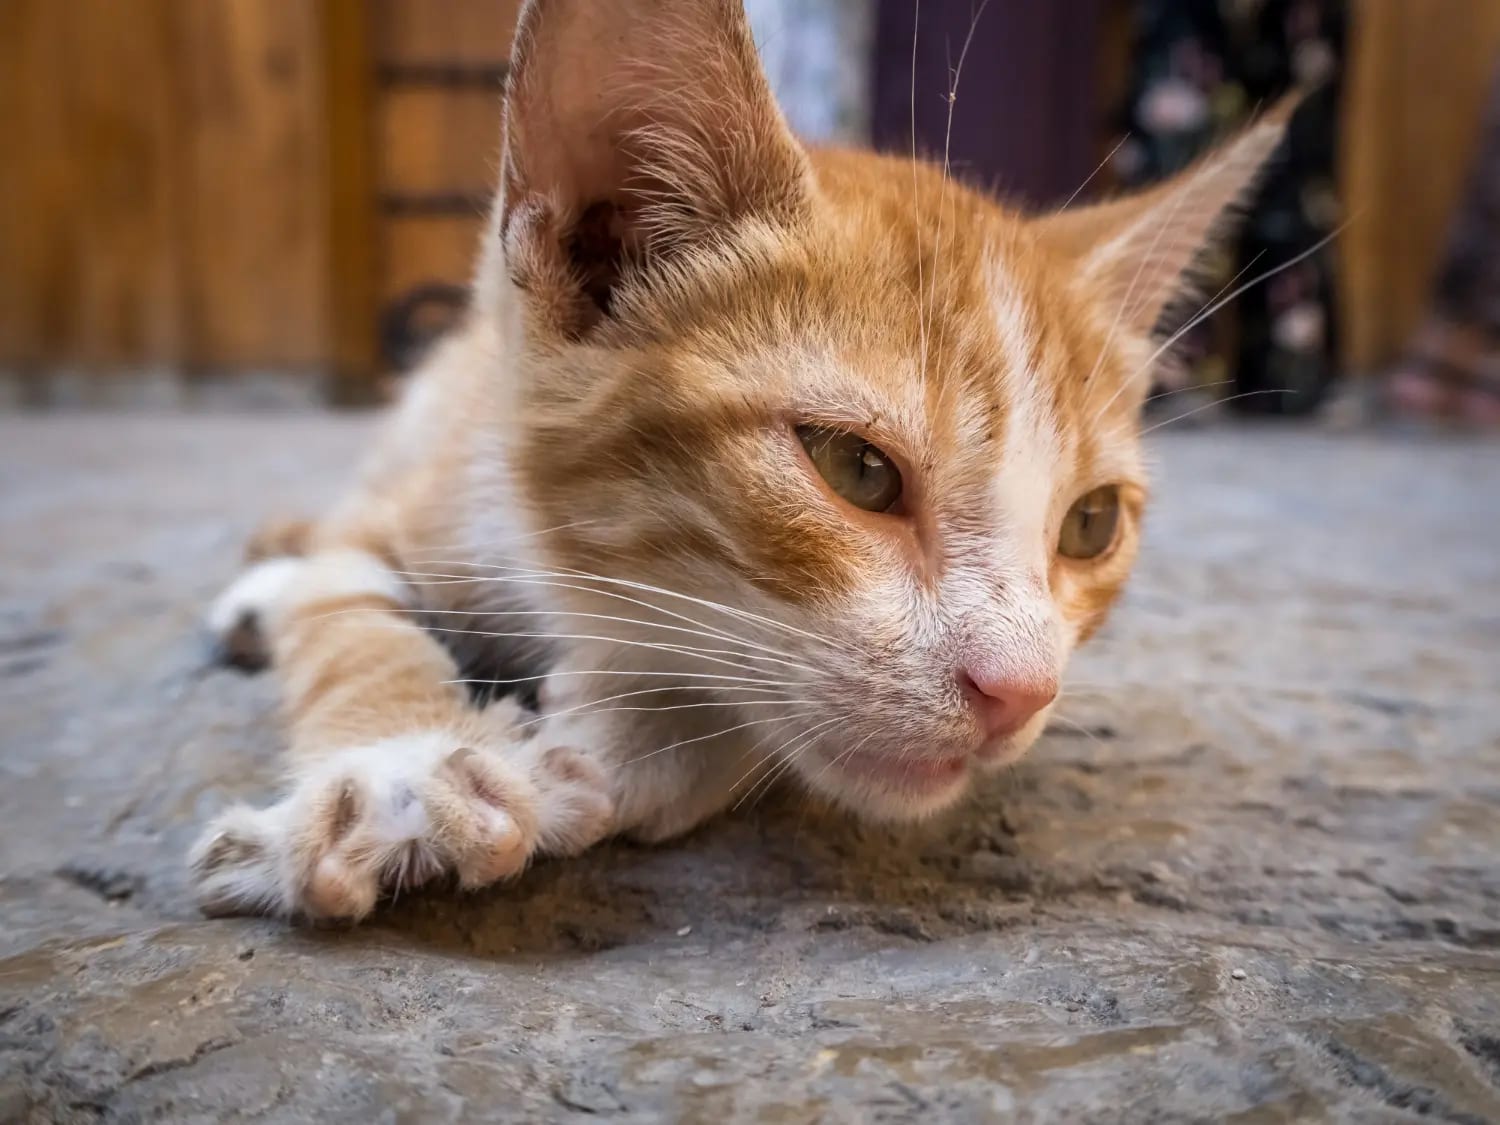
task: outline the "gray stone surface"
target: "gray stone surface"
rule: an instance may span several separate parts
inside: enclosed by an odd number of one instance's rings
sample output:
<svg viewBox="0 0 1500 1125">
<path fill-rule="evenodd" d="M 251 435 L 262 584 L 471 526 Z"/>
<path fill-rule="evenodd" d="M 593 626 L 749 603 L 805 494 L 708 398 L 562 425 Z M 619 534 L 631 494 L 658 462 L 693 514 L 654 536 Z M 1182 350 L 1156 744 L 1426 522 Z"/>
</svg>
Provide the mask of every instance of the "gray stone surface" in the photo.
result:
<svg viewBox="0 0 1500 1125">
<path fill-rule="evenodd" d="M 424 1122 L 596 1118 L 621 1120 L 1498 1121 L 1500 1106 L 1500 448 L 1284 431 L 1210 431 L 1164 436 L 1147 552 L 1123 613 L 1077 665 L 1061 721 L 1030 758 L 960 814 L 909 832 L 859 827 L 782 797 L 658 850 L 613 846 L 470 899 L 424 893 L 350 933 L 197 918 L 187 897 L 181 856 L 198 823 L 231 797 L 269 795 L 277 769 L 270 683 L 208 668 L 193 625 L 203 602 L 230 574 L 241 537 L 262 514 L 311 507 L 332 490 L 366 430 L 359 419 L 0 419 L 0 1120 Z"/>
</svg>

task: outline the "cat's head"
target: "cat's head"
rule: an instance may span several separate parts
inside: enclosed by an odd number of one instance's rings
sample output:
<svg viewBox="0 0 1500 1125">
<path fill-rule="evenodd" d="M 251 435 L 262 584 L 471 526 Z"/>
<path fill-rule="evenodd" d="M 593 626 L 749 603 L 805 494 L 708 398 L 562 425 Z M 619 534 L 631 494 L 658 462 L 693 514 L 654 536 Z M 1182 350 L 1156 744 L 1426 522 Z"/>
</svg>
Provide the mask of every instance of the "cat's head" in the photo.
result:
<svg viewBox="0 0 1500 1125">
<path fill-rule="evenodd" d="M 609 576 L 640 602 L 610 612 L 657 624 L 615 627 L 640 641 L 678 646 L 662 663 L 696 668 L 721 711 L 818 790 L 877 816 L 917 816 L 953 801 L 974 774 L 1016 759 L 1039 734 L 1072 650 L 1098 627 L 1132 567 L 1146 496 L 1137 422 L 1155 358 L 1154 325 L 1277 141 L 1285 114 L 1277 112 L 1184 176 L 1143 195 L 1053 216 L 1026 218 L 910 159 L 806 150 L 789 132 L 766 85 L 738 0 L 531 0 L 522 17 L 508 93 L 503 182 L 479 283 L 480 311 L 513 319 L 506 332 L 521 343 L 518 475 L 535 523 L 552 530 L 537 543 L 549 565 Z"/>
</svg>

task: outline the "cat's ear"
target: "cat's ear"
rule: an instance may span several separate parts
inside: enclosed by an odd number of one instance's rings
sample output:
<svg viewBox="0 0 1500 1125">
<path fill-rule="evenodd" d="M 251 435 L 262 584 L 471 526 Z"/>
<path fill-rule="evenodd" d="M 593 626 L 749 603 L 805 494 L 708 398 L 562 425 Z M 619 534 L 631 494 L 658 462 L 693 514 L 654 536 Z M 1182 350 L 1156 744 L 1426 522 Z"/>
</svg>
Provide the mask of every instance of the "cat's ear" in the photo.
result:
<svg viewBox="0 0 1500 1125">
<path fill-rule="evenodd" d="M 810 178 L 807 157 L 787 127 L 765 79 L 740 0 L 528 0 L 520 16 L 507 86 L 501 183 L 480 282 L 482 296 L 488 270 L 502 270 L 564 332 L 580 332 L 608 313 L 614 288 L 625 270 L 714 238 L 747 217 L 786 221 L 808 204 Z"/>
<path fill-rule="evenodd" d="M 1101 296 L 1121 324 L 1145 335 L 1154 329 L 1166 308 L 1192 288 L 1193 272 L 1205 250 L 1228 234 L 1283 138 L 1289 118 L 1301 99 L 1297 94 L 1283 99 L 1235 138 L 1177 176 L 1140 193 L 1096 205 L 1066 210 L 1036 221 L 1042 241 L 1064 252 L 1076 263 L 1076 274 L 1092 293 Z"/>
</svg>

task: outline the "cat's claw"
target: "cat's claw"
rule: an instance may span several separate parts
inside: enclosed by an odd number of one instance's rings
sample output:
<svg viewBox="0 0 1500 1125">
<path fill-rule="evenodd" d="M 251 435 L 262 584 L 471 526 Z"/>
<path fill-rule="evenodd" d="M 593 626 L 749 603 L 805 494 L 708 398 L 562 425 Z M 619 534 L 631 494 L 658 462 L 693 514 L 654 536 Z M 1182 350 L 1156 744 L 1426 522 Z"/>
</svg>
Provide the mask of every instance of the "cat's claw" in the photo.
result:
<svg viewBox="0 0 1500 1125">
<path fill-rule="evenodd" d="M 232 808 L 216 819 L 193 850 L 191 863 L 199 904 L 209 915 L 264 913 L 320 919 L 359 920 L 383 897 L 449 874 L 464 888 L 480 888 L 519 873 L 559 823 L 591 843 L 607 832 L 613 805 L 579 754 L 556 746 L 542 753 L 530 766 L 490 750 L 457 744 L 447 732 L 405 737 L 334 754 L 301 780 L 288 797 L 267 809 Z"/>
</svg>

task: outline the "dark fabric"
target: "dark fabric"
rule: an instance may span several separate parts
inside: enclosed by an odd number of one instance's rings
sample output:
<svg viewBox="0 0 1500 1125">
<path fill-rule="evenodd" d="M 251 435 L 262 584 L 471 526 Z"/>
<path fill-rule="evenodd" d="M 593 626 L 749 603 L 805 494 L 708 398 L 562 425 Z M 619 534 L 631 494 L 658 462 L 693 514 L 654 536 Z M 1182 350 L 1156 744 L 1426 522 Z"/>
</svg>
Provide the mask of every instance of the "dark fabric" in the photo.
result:
<svg viewBox="0 0 1500 1125">
<path fill-rule="evenodd" d="M 1214 274 L 1222 284 L 1244 269 L 1242 282 L 1288 262 L 1332 232 L 1340 220 L 1333 167 L 1347 16 L 1344 0 L 1266 0 L 1252 5 L 1234 0 L 1137 0 L 1134 60 L 1128 97 L 1117 124 L 1125 139 L 1114 162 L 1122 187 L 1142 185 L 1175 173 L 1296 84 L 1315 88 L 1292 122 L 1282 160 L 1273 166 L 1251 207 L 1232 258 Z M 1301 413 L 1315 408 L 1335 374 L 1336 330 L 1334 248 L 1330 246 L 1245 292 L 1221 317 L 1190 334 L 1179 353 L 1196 382 L 1217 383 L 1232 379 L 1236 408 L 1255 413 Z M 1200 307 L 1192 304 L 1162 326 L 1163 333 L 1175 329 Z"/>
<path fill-rule="evenodd" d="M 946 137 L 954 176 L 1026 205 L 1057 204 L 1068 198 L 1098 162 L 1099 96 L 1095 84 L 1101 0 L 989 0 L 903 0 L 880 0 L 877 13 L 873 134 L 877 149 L 917 154 L 942 160 Z M 947 137 L 952 76 L 972 28 L 973 35 L 953 106 L 951 139 Z"/>
</svg>

